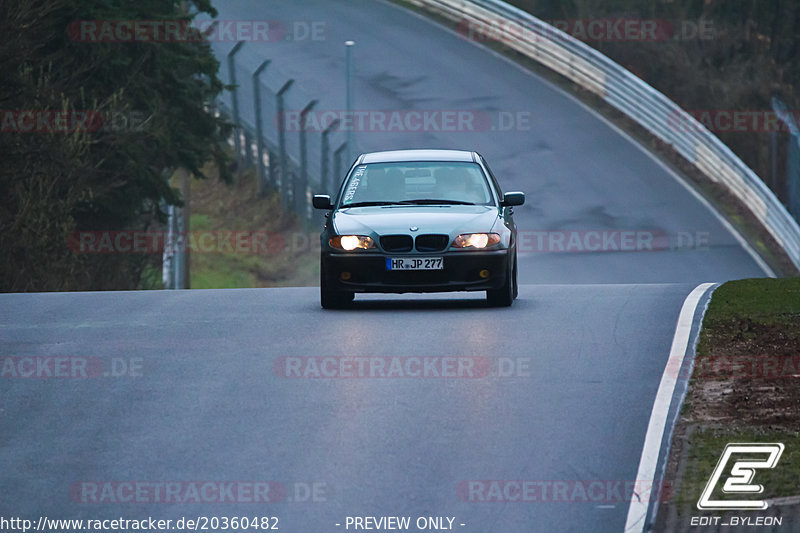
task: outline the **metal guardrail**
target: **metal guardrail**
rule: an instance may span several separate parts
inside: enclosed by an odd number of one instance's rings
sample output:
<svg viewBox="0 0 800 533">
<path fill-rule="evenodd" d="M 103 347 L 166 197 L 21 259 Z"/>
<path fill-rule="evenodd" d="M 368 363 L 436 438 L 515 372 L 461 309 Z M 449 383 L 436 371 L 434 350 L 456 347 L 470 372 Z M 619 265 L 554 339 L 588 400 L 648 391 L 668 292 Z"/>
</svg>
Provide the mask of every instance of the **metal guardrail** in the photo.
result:
<svg viewBox="0 0 800 533">
<path fill-rule="evenodd" d="M 586 89 L 596 94 L 673 148 L 713 181 L 721 184 L 742 201 L 784 250 L 796 267 L 800 270 L 800 227 L 764 182 L 722 142 L 693 117 L 664 95 L 600 52 L 528 13 L 499 0 L 408 0 L 413 4 L 437 12 L 449 19 L 467 25 L 467 30 L 494 39 L 559 73 Z"/>
</svg>

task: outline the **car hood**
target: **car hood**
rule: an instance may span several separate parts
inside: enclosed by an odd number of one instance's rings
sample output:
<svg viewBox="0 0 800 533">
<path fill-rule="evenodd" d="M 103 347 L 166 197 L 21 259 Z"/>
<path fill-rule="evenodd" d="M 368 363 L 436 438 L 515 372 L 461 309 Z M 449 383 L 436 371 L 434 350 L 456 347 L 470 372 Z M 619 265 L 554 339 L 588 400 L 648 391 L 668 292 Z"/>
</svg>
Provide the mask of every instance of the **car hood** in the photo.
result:
<svg viewBox="0 0 800 533">
<path fill-rule="evenodd" d="M 359 234 L 366 235 L 411 234 L 410 227 L 418 227 L 414 234 L 436 233 L 452 235 L 462 232 L 489 232 L 498 220 L 498 208 L 491 206 L 448 205 L 450 206 L 378 206 L 347 208 L 339 210 L 333 216 L 333 228 L 337 234 Z"/>
</svg>

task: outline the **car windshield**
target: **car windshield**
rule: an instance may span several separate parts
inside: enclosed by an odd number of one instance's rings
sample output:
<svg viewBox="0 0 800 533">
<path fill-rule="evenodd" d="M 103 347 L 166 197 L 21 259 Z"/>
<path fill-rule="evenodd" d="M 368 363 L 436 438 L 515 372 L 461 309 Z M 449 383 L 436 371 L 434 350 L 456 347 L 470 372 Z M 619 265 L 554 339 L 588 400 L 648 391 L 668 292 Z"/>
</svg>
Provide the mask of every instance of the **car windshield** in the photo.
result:
<svg viewBox="0 0 800 533">
<path fill-rule="evenodd" d="M 432 205 L 441 204 L 492 205 L 494 201 L 482 169 L 478 164 L 469 162 L 402 162 L 400 163 L 376 163 L 360 165 L 353 170 L 344 188 L 342 206 L 353 206 L 407 204 Z"/>
</svg>

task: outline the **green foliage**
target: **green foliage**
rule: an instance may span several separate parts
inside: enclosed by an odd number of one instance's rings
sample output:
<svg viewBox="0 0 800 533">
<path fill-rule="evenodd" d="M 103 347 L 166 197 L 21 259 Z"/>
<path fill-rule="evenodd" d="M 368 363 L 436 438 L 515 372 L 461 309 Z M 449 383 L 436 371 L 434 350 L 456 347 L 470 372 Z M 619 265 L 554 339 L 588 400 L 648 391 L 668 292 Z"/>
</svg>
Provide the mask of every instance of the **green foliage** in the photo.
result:
<svg viewBox="0 0 800 533">
<path fill-rule="evenodd" d="M 84 20 L 190 20 L 194 13 L 216 14 L 209 1 L 130 0 L 0 0 L 0 66 L 5 76 L 0 88 L 0 110 L 69 111 L 100 113 L 102 124 L 69 133 L 0 131 L 0 250 L 0 291 L 111 289 L 137 288 L 143 268 L 158 258 L 143 256 L 79 256 L 68 250 L 67 238 L 71 232 L 83 230 L 104 231 L 147 228 L 163 218 L 159 203 L 180 204 L 180 195 L 166 181 L 175 168 L 184 168 L 201 178 L 203 164 L 212 159 L 224 173 L 230 163 L 223 144 L 230 126 L 203 109 L 224 86 L 217 76 L 218 64 L 207 42 L 82 42 L 69 32 L 70 24 Z"/>
</svg>

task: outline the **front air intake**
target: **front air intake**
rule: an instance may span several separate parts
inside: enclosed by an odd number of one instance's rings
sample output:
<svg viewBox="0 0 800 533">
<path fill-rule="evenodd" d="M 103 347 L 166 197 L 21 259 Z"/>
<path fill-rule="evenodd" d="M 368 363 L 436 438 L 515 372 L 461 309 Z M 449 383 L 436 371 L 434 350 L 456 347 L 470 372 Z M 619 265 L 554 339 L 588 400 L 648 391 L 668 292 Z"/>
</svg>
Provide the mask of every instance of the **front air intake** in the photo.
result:
<svg viewBox="0 0 800 533">
<path fill-rule="evenodd" d="M 412 236 L 407 235 L 387 235 L 380 237 L 380 244 L 384 251 L 392 253 L 408 252 L 412 250 L 413 244 Z"/>
<path fill-rule="evenodd" d="M 426 235 L 420 235 L 416 237 L 415 244 L 417 251 L 422 252 L 435 252 L 444 250 L 447 246 L 449 242 L 449 235 L 433 234 L 428 234 Z"/>
</svg>

